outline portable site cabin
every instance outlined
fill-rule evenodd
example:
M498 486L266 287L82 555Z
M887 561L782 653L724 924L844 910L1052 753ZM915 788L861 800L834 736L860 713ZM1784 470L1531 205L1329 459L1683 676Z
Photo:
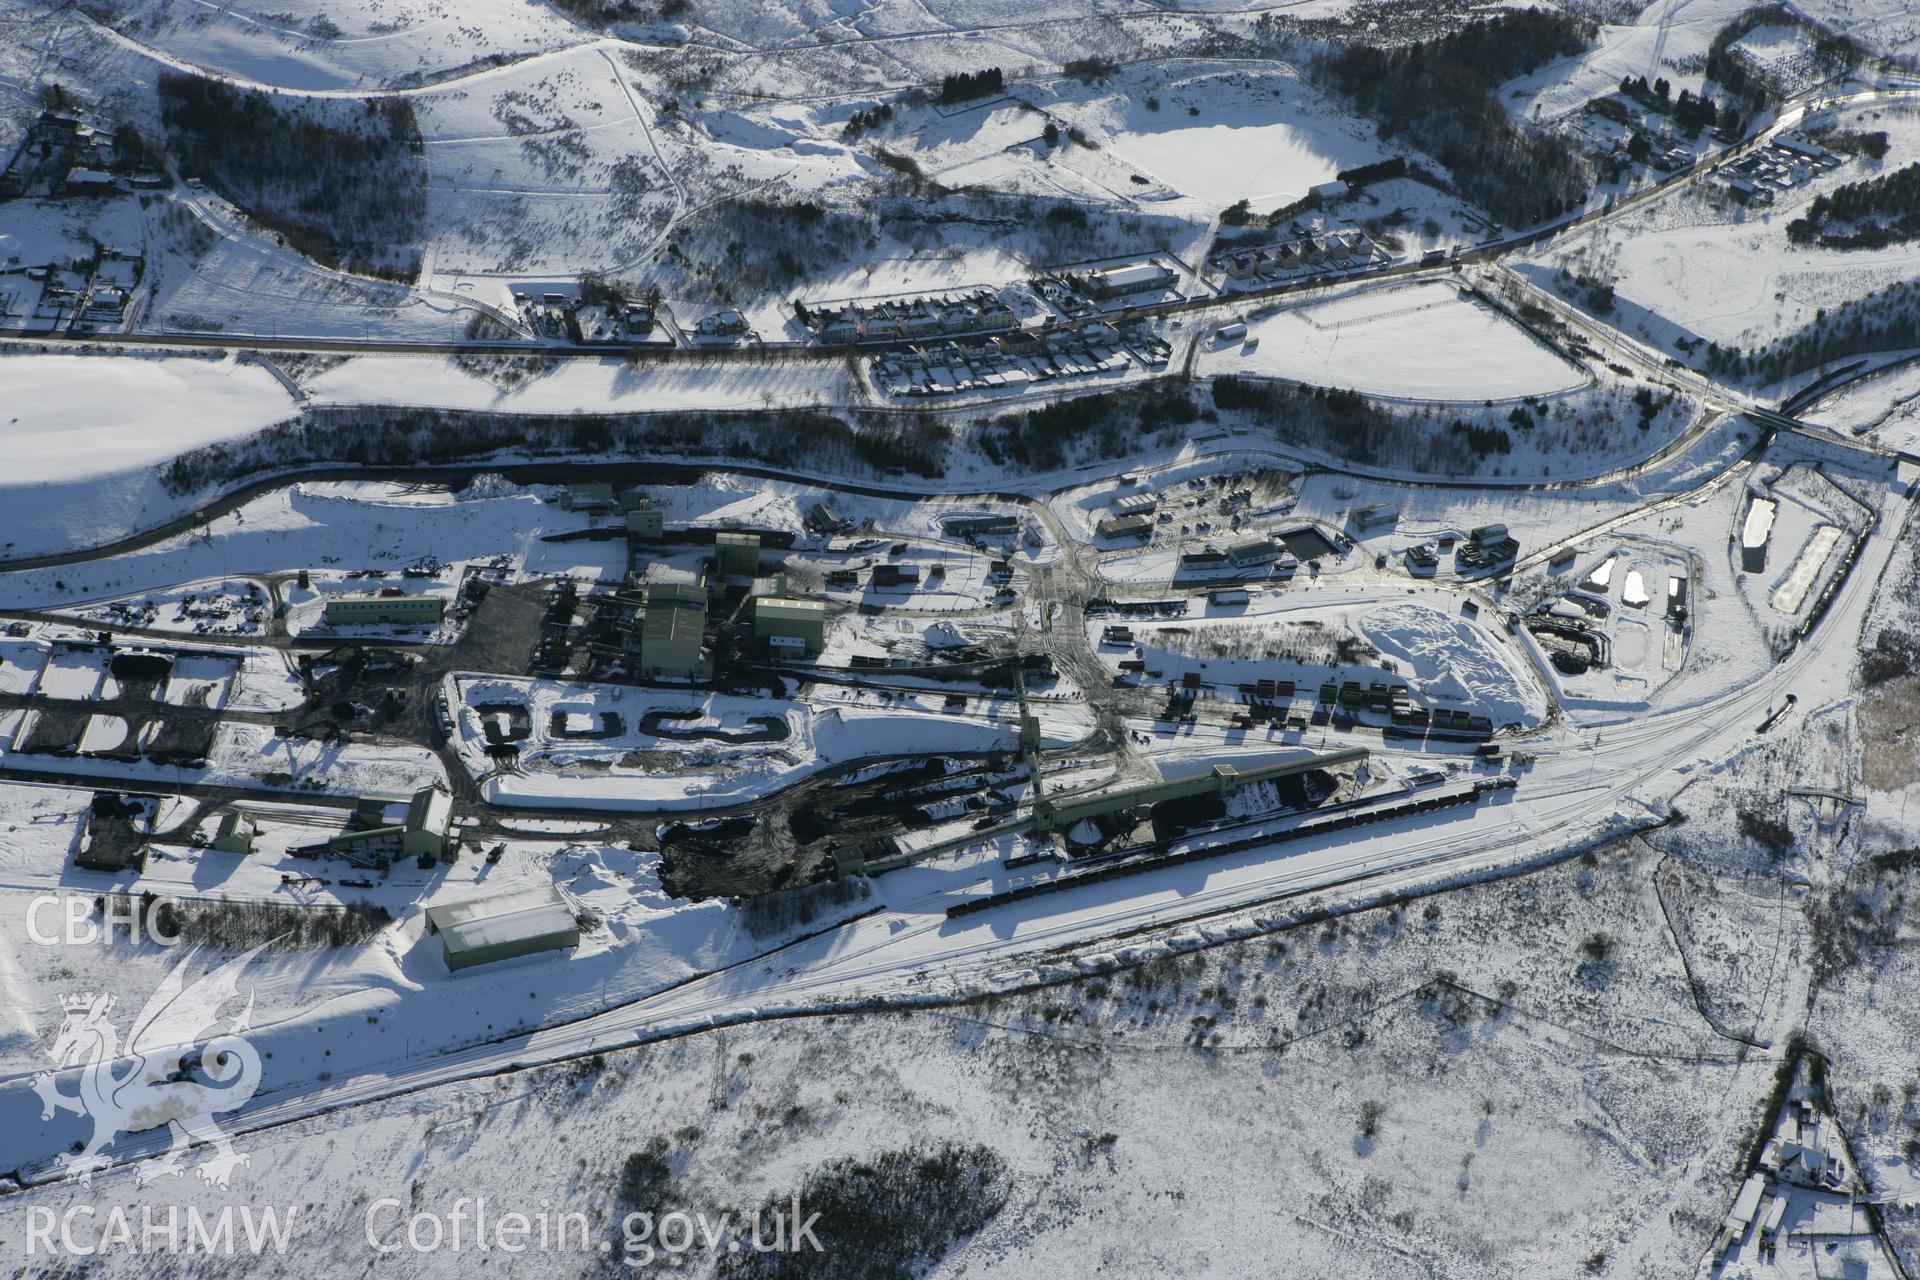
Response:
M446 600L436 596L402 594L389 596L337 596L328 600L324 607L324 622L329 626L352 625L439 625L444 615Z

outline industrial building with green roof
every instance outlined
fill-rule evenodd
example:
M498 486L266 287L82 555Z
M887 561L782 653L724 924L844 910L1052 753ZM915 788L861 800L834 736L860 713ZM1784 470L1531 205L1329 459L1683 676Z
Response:
M326 841L327 847L337 852L372 846L396 848L401 856L449 862L458 851L459 841L453 827L453 802L450 793L438 786L428 786L408 796L374 795L358 797L350 821L350 829ZM404 804L404 814L395 822L393 810Z
M810 656L819 654L824 647L827 605L824 601L769 597L754 601L754 638L765 643L776 656Z
M652 678L665 677L704 680L712 676L712 661L703 648L708 598L706 590L689 584L659 583L647 586L644 618L642 623L640 665L642 675Z
M758 573L761 540L758 534L727 530L721 530L715 537L715 557L717 570L723 576L738 576L751 577Z
M455 971L512 958L579 946L580 925L563 897L549 884L488 897L429 907L425 912L428 932L439 935L448 969Z
M329 626L352 625L438 625L444 616L446 602L442 597L422 595L339 596L328 599L324 608L324 622Z

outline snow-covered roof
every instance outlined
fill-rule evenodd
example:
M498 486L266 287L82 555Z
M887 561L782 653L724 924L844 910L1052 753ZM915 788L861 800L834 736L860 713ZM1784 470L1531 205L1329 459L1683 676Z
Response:
M1127 287L1159 280L1170 273L1160 264L1149 262L1105 269L1096 273L1101 283L1109 287Z
M447 792L437 787L428 787L414 794L408 806L406 822L409 829L444 836L451 826L452 810L452 796Z
M1742 1230L1751 1223L1757 1211L1766 1186L1765 1177L1759 1173L1749 1177L1740 1190L1729 1216L1729 1223L1736 1223Z
M441 934L449 959L466 952L513 942L575 934L579 927L566 903L555 888L549 885L427 908L428 923Z

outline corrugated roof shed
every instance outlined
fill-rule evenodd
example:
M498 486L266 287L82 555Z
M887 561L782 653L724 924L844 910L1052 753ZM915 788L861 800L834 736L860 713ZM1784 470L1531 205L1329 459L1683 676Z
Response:
M554 887L548 885L427 908L427 922L441 937L449 967L455 969L538 951L578 945L580 929L569 906Z
M1737 1225L1737 1229L1743 1231L1753 1221L1766 1186L1764 1175L1754 1174L1742 1186L1728 1219L1729 1225Z

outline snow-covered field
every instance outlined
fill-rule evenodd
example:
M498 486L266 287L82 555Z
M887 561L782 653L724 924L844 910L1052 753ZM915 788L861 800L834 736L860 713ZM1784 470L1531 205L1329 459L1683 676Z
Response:
M1872 249L1843 250L1790 244L1785 228L1820 194L1900 169L1920 158L1920 114L1907 104L1849 106L1817 117L1842 129L1889 134L1890 152L1881 162L1857 157L1797 188L1778 192L1772 205L1750 209L1704 184L1688 185L1611 221L1561 238L1522 270L1539 283L1551 285L1561 269L1614 282L1615 302L1608 321L1668 352L1678 340L1698 339L1750 350L1814 324L1820 313L1920 274L1920 246L1910 240Z
M145 468L202 445L245 435L297 414L292 398L268 370L232 359L106 357L8 354L0 359L0 403L5 410L4 439L8 463L3 483L27 500L71 481Z
M1806 414L1806 419L1847 434L1865 435L1889 448L1909 452L1920 451L1920 362L1909 360L1895 369L1850 385Z
M771 404L836 403L845 399L850 388L844 367L823 363L741 366L633 365L622 359L568 360L551 367L534 367L530 376L509 378L507 386L464 368L448 357L361 356L316 377L306 389L314 403L430 406L438 408L553 414L601 411L620 412L659 411L681 408L759 409ZM511 374L515 363L502 357L496 367Z
M362 5L293 0L269 14L230 6L175 5L161 0L129 0L96 10L123 39L163 60L209 69L240 81L299 91L354 91L391 86L460 69L466 63L491 55L519 55L585 39L585 35L553 10L493 0L480 0L453 10L434 0L388 0Z
M1669 79L1676 94L1684 87L1699 93L1700 75L1679 70L1697 58L1703 60L1714 35L1750 6L1742 0L1662 0L1638 8L1630 21L1602 25L1595 46L1584 53L1558 61L1502 87L1501 100L1517 118L1558 117L1581 107L1586 101L1616 89L1623 76L1663 76Z
M1467 401L1549 395L1585 385L1591 378L1486 305L1441 282L1363 289L1334 301L1284 307L1247 323L1247 339L1203 339L1197 367L1202 373L1283 377L1320 386L1340 387L1393 398Z
M7 353L0 357L0 440L9 463L0 477L0 501L11 516L0 539L8 558L114 539L174 516L189 505L191 496L167 492L154 467L200 446L236 439L297 416L295 401L267 369L232 359L153 358L137 356L78 356Z
M364 1261L367 1205L394 1196L414 1211L451 1214L456 1196L485 1197L490 1212L580 1211L588 1225L566 1249L489 1254L489 1269L510 1276L550 1276L623 1244L614 1190L627 1157L661 1137L673 1204L690 1212L785 1198L830 1160L916 1148L984 1146L1003 1170L984 1226L936 1261L931 1274L1025 1275L1082 1270L1091 1256L1119 1274L1355 1270L1396 1280L1444 1271L1505 1279L1575 1271L1592 1256L1667 1274L1674 1258L1697 1256L1737 1185L1727 1166L1771 1080L1771 1063L1714 1038L1686 996L1687 951L1671 942L1649 877L1657 858L1620 846L1540 875L1336 920L1213 945L1200 933L1123 949L1133 968L963 1008L834 1017L701 1034L552 1069L455 1084L245 1139L249 1197L297 1204L292 1248L307 1263L348 1270ZM1739 983L1773 1015L1772 904L1753 896L1729 904L1739 953L1753 969ZM185 1178L141 1186L129 1169L104 1176L91 1193L124 1202L218 1206L221 1196ZM540 969L522 968L500 983L438 991L448 1020L474 999L545 991ZM334 1056L402 1035L402 1016L427 1017L423 1005L401 1001ZM410 1274L467 1275L476 1253L404 1254ZM462 1179L408 1201L421 1169L457 1160ZM25 1203L60 1210L84 1193L56 1186L26 1193ZM1713 910L1709 885L1667 893L1677 910ZM1588 963L1581 946L1597 933L1614 941L1605 965ZM1248 1218L1247 1203L1296 1206ZM684 1270L708 1266L704 1248L684 1258ZM822 1221L822 1240L857 1248Z
M543 571L598 573L608 552L602 543L541 543L538 534L585 527L587 521L530 490L455 495L442 488L371 482L306 482L272 490L193 532L164 539L122 556L72 566L0 574L0 607L61 608L83 601L165 592L177 586L236 574L287 573L324 566L387 571L430 558L445 564L503 556Z
M488 1041L521 1026L594 1011L779 946L792 927L757 935L722 902L691 903L664 895L658 883L659 856L582 840L515 840L499 862L475 858L429 871L402 863L377 885L361 889L313 886L310 876L339 877L340 865L286 856L283 850L338 830L344 813L262 803L245 807L263 829L259 849L249 856L213 853L165 838L154 847L141 886L161 894L283 904L287 909L351 901L390 907L396 918L364 945L311 952L269 952L248 972L256 1009L249 1036L269 1059L279 1087L370 1069L436 1043ZM32 1011L49 1003L71 978L73 963L101 958L70 946L26 946L26 917L36 897L69 884L91 893L127 887L111 876L66 865L89 797L86 792L7 782L0 791L9 820L0 831L0 987L23 997L7 1004L13 1031L0 1023L0 1106L17 1138L39 1125L37 1101L8 1086L44 1062L43 1027ZM438 941L424 931L424 906L543 884L555 885L599 920L576 952L449 978ZM123 935L109 955L123 990L141 994L155 986L181 953L151 944L128 946Z
M1382 159L1388 152L1357 123L1319 97L1287 68L1257 71L1200 62L1179 62L1137 73L1093 96L1071 82L1058 82L1044 105L1051 113L1093 134L1106 149L1167 189L1216 212L1244 199L1260 212L1292 203L1339 172Z

